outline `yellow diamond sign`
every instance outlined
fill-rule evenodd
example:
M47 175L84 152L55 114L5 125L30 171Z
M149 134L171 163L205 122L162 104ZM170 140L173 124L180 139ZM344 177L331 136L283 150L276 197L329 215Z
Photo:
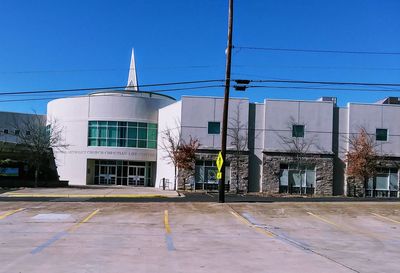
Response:
M218 180L222 179L222 173L220 172L217 173L217 178Z
M218 172L220 172L223 164L223 160L221 151L220 151L217 158L216 163L218 170Z

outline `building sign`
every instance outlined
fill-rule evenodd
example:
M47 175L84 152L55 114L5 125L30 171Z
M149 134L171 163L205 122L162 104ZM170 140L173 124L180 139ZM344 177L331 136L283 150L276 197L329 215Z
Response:
M106 156L110 156L113 157L109 159L114 159L114 157L120 156L127 159L134 160L143 160L156 161L156 150L152 151L147 150L141 151L115 151L93 150L68 150L66 151L56 151L55 153L74 155L85 155L88 157L101 157L102 159L108 157Z

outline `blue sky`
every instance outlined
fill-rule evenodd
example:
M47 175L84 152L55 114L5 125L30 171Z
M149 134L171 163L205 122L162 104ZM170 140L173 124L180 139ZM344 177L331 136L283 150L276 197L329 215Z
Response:
M55 1L1 0L0 5L0 92L114 86L126 85L130 59L131 48L135 47L139 84L224 78L227 28L227 0L171 0L167 1L155 0L105 1L84 0ZM338 0L334 1L316 0L235 0L234 45L239 46L341 50L400 52L400 0ZM400 82L400 55L378 55L277 52L233 49L232 78L263 79L291 79L333 81L393 82ZM243 96L259 102L266 98L315 99L321 96L337 96L340 106L348 102L373 102L383 97L400 95L394 92L372 92L262 88L255 88L242 92L233 91L232 96ZM1 102L17 96L0 96L0 111L45 112L47 101ZM223 88L174 92L167 93L177 98L183 95L223 95ZM30 95L22 98L47 97L51 95Z

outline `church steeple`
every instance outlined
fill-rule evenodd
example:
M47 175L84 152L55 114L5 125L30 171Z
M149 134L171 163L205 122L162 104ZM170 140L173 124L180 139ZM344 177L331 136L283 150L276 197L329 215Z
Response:
M131 60L129 74L128 78L127 87L126 86L125 90L135 91L139 91L137 78L135 60L134 51L133 47L132 49Z

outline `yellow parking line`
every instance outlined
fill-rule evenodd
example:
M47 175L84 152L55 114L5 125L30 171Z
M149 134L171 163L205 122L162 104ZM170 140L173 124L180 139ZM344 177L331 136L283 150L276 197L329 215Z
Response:
M340 225L333 222L325 218L318 215L314 214L310 212L306 212L310 215L324 222L334 226L341 230L349 232L358 234L362 234L379 240L383 238L383 237L375 233L371 233L367 231L363 231L354 229L349 227Z
M375 216L386 220L397 224L400 224L400 221L395 220L384 216L379 214L374 213L370 213Z
M0 216L0 220L1 220L7 217L20 211L24 210L24 208L20 208L18 209L9 211L1 215Z
M164 213L164 224L166 232L166 233L170 234L168 233L171 233L171 229L169 223L168 214L168 210L165 210Z
M317 215L310 212L308 212L306 213L324 222L337 227L338 228L342 229L343 227L329 220Z
M97 209L91 213L85 218L78 223L73 226L66 231L73 232L78 228L78 227L84 223L88 222L90 219L100 211L100 209Z
M230 211L232 215L233 215L240 221L246 225L253 228L257 231L263 234L269 236L267 237L273 238L274 236L274 234L268 231L263 228L257 226L252 223L247 219L236 212L234 211Z

